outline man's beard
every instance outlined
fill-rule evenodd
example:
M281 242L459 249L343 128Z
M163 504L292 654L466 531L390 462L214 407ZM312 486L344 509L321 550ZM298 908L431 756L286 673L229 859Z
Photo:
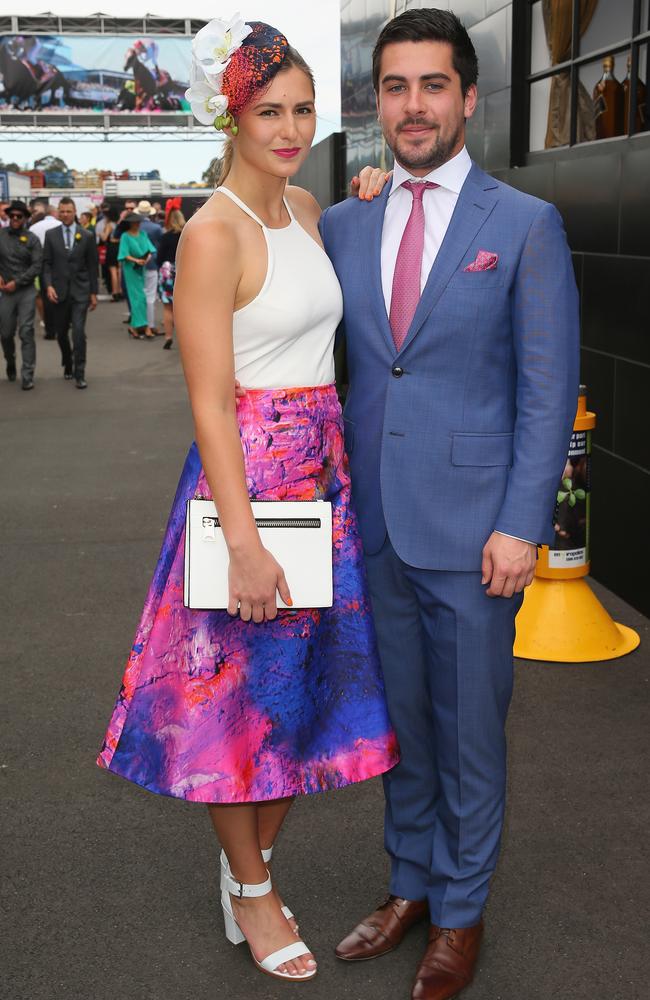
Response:
M391 147L397 161L408 170L421 169L426 168L430 171L439 167L450 159L462 136L462 126L458 126L449 137L443 138L438 130L433 141L428 140L418 148L410 147L405 151L400 144L401 129L410 125L418 125L427 123L414 120L404 122L396 134L394 143Z

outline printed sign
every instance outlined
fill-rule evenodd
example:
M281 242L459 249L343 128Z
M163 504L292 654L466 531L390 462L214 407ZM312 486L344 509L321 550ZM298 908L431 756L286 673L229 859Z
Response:
M191 109L183 95L188 86L191 57L191 38L116 36L90 36L2 35L0 39L0 111L27 112L67 111L136 113L175 112L190 113Z
M591 482L591 431L574 431L571 439L566 466L558 489L555 522L555 540L548 553L548 564L551 569L566 569L584 566L589 562L589 517Z

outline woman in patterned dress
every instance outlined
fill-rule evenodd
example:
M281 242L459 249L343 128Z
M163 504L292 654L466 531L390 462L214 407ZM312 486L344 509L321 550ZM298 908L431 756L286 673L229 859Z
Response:
M333 342L342 314L341 289L318 236L319 207L310 194L287 184L307 157L315 132L314 83L309 68L278 31L258 21L246 26L234 19L228 28L229 62L211 98L196 82L207 65L200 32L194 42L195 57L203 55L188 96L200 121L221 108L217 123L230 132L222 185L184 228L178 251L173 307L196 433L178 488L160 557L98 764L155 792L207 804L222 848L222 903L228 939L236 944L247 939L255 965L276 978L306 980L315 976L316 963L307 946L296 938L296 924L272 885L267 867L273 845L295 796L333 789L385 773L398 761L398 750L387 712L343 442L341 412L334 384ZM262 545L249 500L328 500L333 506L333 607L291 611L290 585L277 561ZM230 553L228 611L192 611L182 606L184 517L188 498L214 498ZM209 23L208 54L224 46L224 22ZM232 389L236 378L246 390L237 401ZM277 594L290 609L277 609Z

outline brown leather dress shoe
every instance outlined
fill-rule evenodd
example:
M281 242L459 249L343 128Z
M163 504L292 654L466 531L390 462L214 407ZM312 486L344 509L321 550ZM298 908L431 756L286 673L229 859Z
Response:
M392 950L400 944L405 934L414 924L427 918L428 914L428 901L410 901L390 894L381 906L355 927L353 931L341 941L335 951L337 957L346 961L361 961L376 958Z
M430 931L428 946L417 973L412 993L412 1000L450 1000L472 981L483 932L483 924L481 922L473 927L461 929L444 929L432 924Z

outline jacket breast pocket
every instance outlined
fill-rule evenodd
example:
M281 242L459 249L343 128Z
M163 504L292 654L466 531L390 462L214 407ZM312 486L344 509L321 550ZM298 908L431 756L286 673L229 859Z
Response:
M481 467L502 466L511 467L513 460L513 433L454 433L452 437L451 462L455 466L474 466Z
M466 271L462 268L454 274L448 287L452 287L457 291L487 290L503 286L505 284L507 273L507 266L500 264L495 268L482 271Z

